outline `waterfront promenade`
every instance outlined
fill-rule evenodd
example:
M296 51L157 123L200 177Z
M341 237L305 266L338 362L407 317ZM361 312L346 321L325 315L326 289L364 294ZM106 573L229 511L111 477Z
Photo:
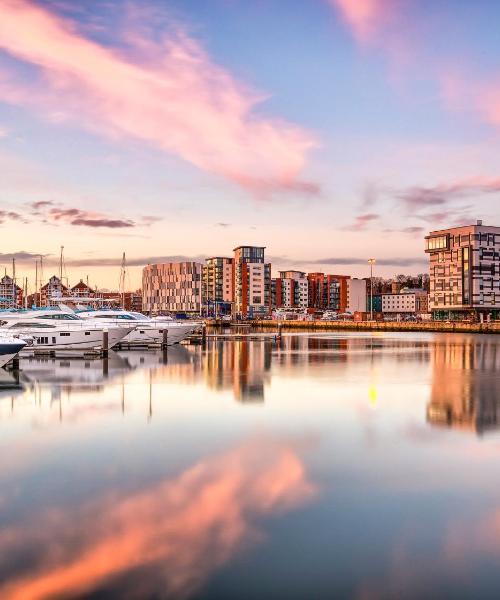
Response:
M280 326L284 329L296 329L326 331L359 331L412 332L420 331L427 332L438 332L477 333L500 334L500 322L484 323L452 322L390 322L362 321L358 322L350 321L331 321L263 320L251 321L251 326L276 329Z

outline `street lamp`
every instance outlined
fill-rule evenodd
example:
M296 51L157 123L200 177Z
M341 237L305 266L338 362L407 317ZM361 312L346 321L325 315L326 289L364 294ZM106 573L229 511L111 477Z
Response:
M370 320L373 321L373 266L376 262L375 258L371 258L367 260L370 265Z

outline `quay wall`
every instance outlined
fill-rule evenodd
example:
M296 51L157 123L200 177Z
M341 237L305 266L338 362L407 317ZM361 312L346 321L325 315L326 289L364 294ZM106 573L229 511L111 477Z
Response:
M282 330L291 329L297 330L302 329L321 331L366 331L407 332L438 332L477 333L500 334L500 322L486 323L437 322L374 322L362 321L358 322L348 321L300 321L288 320L286 321L266 320L260 321L251 321L251 327L270 328L276 330L281 324Z

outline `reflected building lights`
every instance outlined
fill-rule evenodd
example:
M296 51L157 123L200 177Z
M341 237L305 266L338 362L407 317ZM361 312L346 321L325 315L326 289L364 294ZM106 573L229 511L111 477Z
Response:
M471 337L459 338L448 337L443 342L434 344L432 352L432 361L433 375L430 401L427 408L427 421L433 425L474 431L480 434L486 431L500 427L500 379L497 374L500 370L500 353L495 339Z

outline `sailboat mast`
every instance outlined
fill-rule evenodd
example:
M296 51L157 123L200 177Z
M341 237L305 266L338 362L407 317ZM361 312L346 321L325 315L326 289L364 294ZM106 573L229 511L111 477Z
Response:
M17 307L16 287L16 283L15 262L15 258L12 259L13 276L12 281L13 281L12 286L12 294L13 308Z
M35 308L38 304L39 299L38 292L38 259L36 259L35 264L35 291L34 300Z
M123 252L122 259L122 263L120 277L120 282L121 302L121 306L123 310L125 307L125 291L126 269L126 257L125 252Z

